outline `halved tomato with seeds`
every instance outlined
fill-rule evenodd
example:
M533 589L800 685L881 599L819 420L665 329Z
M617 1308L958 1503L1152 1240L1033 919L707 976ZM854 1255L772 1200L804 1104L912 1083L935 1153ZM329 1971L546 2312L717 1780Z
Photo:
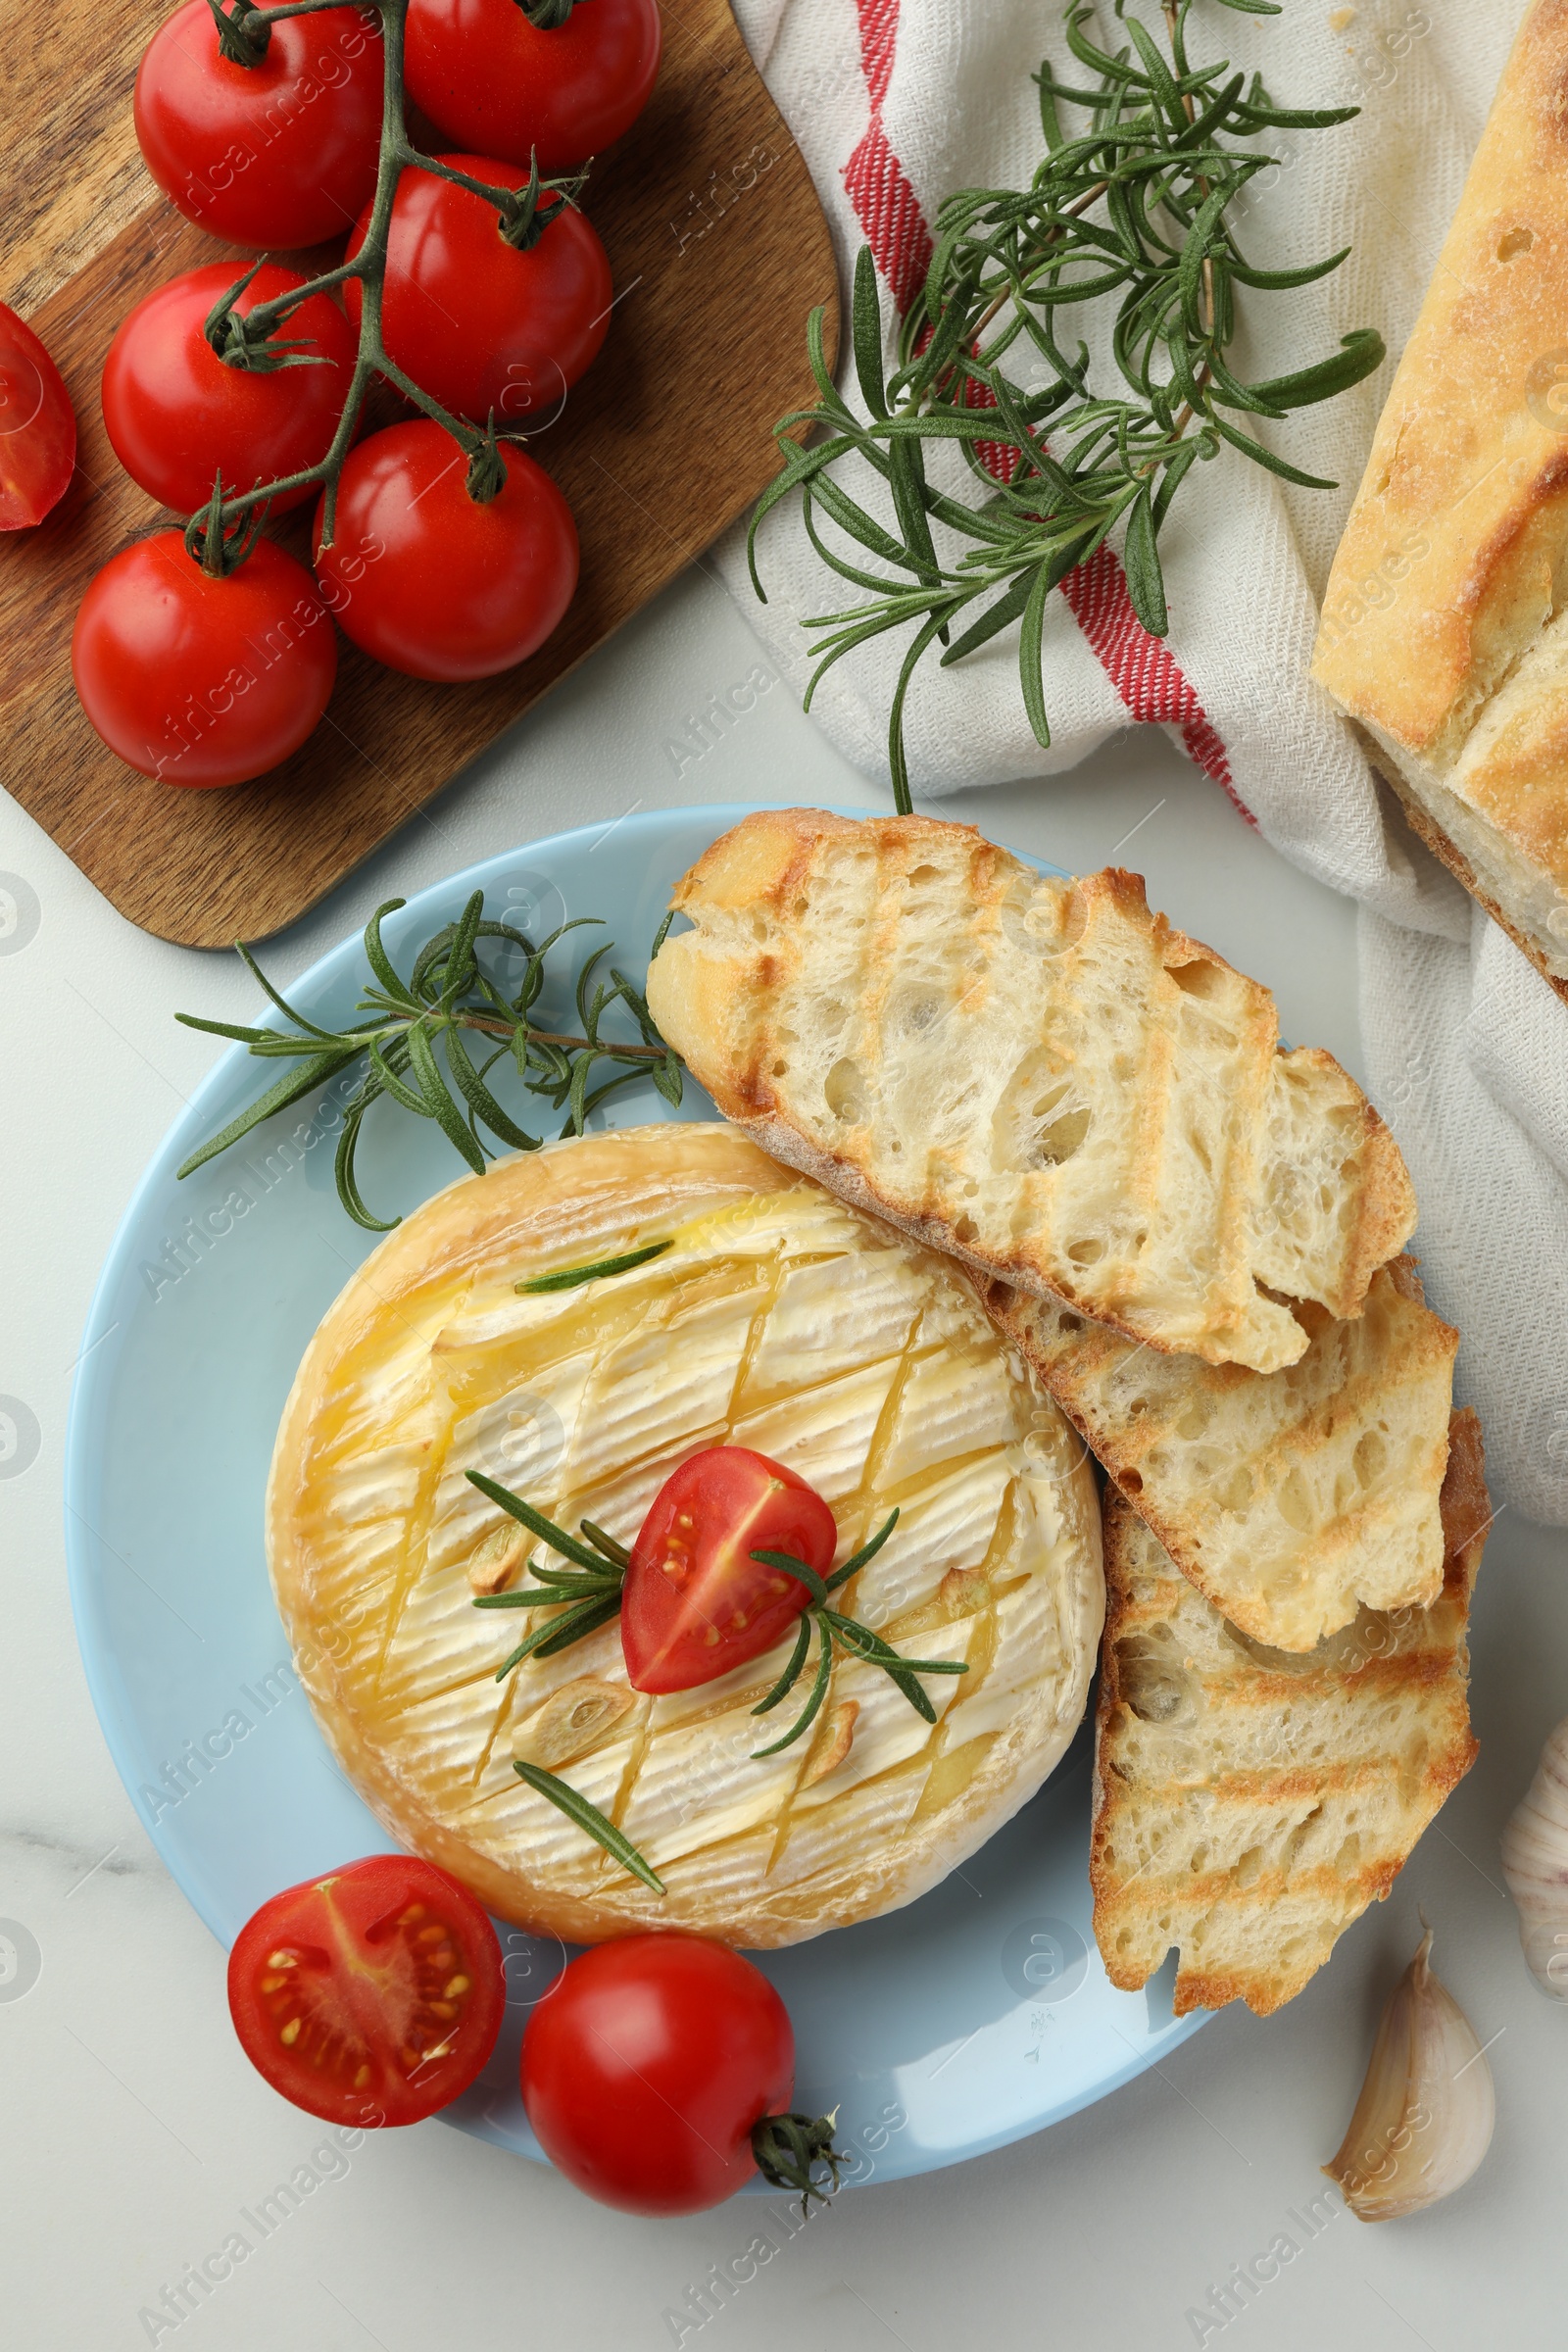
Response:
M769 1650L812 1597L806 1584L751 1556L759 1550L790 1555L823 1579L831 1568L839 1533L830 1507L795 1471L746 1447L707 1447L683 1463L661 1488L638 1534L624 1581L621 1609L622 1645L631 1687L647 1692L667 1692L698 1687Z
M494 2048L506 1998L499 1940L483 1909L457 1881L427 1862L397 1853L362 1859L270 1897L242 1929L229 1957L228 1995L232 2019L247 2056L274 2089L308 2113L341 2124L401 2126L423 2120L471 2084Z

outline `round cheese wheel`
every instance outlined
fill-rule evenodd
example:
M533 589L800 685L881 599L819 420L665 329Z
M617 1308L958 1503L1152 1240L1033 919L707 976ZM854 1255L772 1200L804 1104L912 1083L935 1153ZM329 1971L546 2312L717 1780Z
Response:
M784 1944L906 1904L956 1867L1035 1791L1065 1750L1084 1709L1103 1610L1097 1489L1081 1442L983 1312L956 1266L778 1165L731 1127L670 1124L570 1141L461 1180L407 1220L374 1252L321 1322L287 1400L267 1500L270 1571L304 1688L344 1771L396 1838L458 1876L500 1918L576 1942L666 1926L756 1948ZM570 1530L586 1517L628 1546L663 1479L694 1451L727 1443L749 1447L795 1468L832 1506L844 1559L899 1506L895 1535L835 1599L908 1656L963 1660L966 1674L926 1678L933 1727L877 1667L840 1655L817 1722L795 1745L758 1761L805 1705L810 1675L769 1715L752 1712L786 1665L793 1642L709 1685L654 1698L630 1689L614 1620L556 1656L496 1673L536 1614L474 1608L475 1590L521 1580L528 1544L464 1475L481 1470ZM665 1883L662 1897L642 1885L513 1769L518 1757L546 1767L614 1822ZM633 1270L538 1295L517 1283L657 1242L673 1245Z

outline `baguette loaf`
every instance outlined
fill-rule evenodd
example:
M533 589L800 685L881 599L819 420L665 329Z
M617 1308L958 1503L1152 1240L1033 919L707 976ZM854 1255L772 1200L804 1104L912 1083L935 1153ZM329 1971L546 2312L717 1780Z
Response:
M1181 1949L1173 2003L1178 2015L1241 1998L1262 2016L1294 1997L1328 1957L1336 1940L1373 1899L1383 1899L1420 1836L1479 1751L1468 1721L1466 1619L1489 1515L1479 1426L1472 1412L1455 1413L1442 1502L1446 1550L1444 1592L1429 1609L1363 1613L1308 1658L1285 1655L1250 1642L1179 1576L1152 1534L1116 1495L1104 1519L1108 1608L1099 1703L1091 1867L1097 1941L1110 1982L1129 1991L1148 1982L1173 1943Z
M1428 295L1396 375L1327 589L1312 673L1364 733L1376 764L1402 798L1415 829L1568 1000L1568 145L1562 93L1568 73L1568 0L1535 0L1517 39Z
M1440 1499L1446 1462L1456 1333L1425 1306L1413 1260L1404 1256L1375 1274L1362 1316L1342 1323L1314 1305L1297 1310L1311 1339L1298 1362L1269 1375L1144 1349L1058 1304L1001 1285L986 1286L986 1303L1188 1581L1248 1636L1276 1648L1304 1652L1354 1619L1359 1608L1386 1610L1433 1602L1442 1588L1445 1550Z
M696 927L666 942L650 969L647 998L658 1024L724 1112L776 1157L990 1275L1068 1304L1152 1348L1271 1371L1301 1356L1309 1337L1286 1300L1313 1299L1342 1319L1359 1314L1374 1271L1404 1245L1416 1213L1398 1148L1357 1088L1327 1053L1280 1053L1272 996L1148 909L1141 878L1114 869L1078 881L1042 877L966 827L917 818L850 820L799 809L754 813L712 846L677 886L673 904Z

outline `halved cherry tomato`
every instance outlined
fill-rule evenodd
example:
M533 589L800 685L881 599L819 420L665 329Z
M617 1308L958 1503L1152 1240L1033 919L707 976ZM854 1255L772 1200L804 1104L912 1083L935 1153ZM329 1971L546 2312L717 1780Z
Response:
M767 1651L782 1636L811 1597L802 1582L748 1556L755 1550L787 1552L825 1579L837 1545L837 1527L830 1507L795 1472L748 1448L725 1446L703 1450L677 1469L659 1492L640 1529L624 1580L620 1624L629 1682L640 1690L662 1693L697 1687Z
M0 531L29 527L39 522L65 493L74 472L76 439L75 421L68 391L43 343L17 314L0 304Z
M408 92L449 137L466 147L526 166L535 150L542 173L567 170L602 152L629 128L652 94L660 62L662 35L658 0L577 0L565 22L543 30L532 22L537 0L411 0L405 36Z
M679 1935L640 1935L598 1945L573 1959L529 2018L521 2049L521 2091L528 2118L546 2154L584 2193L622 2210L650 2216L705 2210L733 2194L758 2169L750 2134L762 2118L789 2110L796 2049L789 2018L778 1992L753 1964L721 1945Z
M284 1890L262 1905L241 1931L230 1955L227 1980L231 2017L247 2056L275 2090L305 2111L332 2122L406 2126L433 2114L469 2086L492 2054L505 2005L503 1962L495 1932L478 1902L447 1872L406 1854L378 1854Z
M203 332L206 319L240 273L232 263L222 262L184 273L156 290L130 312L112 340L103 372L102 403L108 436L127 474L157 502L187 515L207 502L219 471L230 493L306 469L324 457L338 423L354 368L358 340L339 307L324 295L312 296L290 315L270 342L304 349L300 363L266 368L228 365ZM266 263L232 306L240 317L306 282L298 272ZM318 493L310 485L272 501L274 513L303 504Z
M246 781L278 764L304 742L324 711L336 673L336 646L330 621L309 571L266 538L228 577L211 577L186 551L181 532L167 529L122 550L96 574L81 602L72 641L72 664L78 697L96 732L128 765L171 784L207 788Z
M248 246L275 249L304 247L346 233L374 188L381 131L383 54L379 16L374 10L346 7L272 22L260 62L243 64L223 55L209 0L187 0L151 39L137 74L133 106L136 134L151 176L183 214L215 235Z
M340 479L333 545L321 548L324 499L316 518L314 541L322 592L344 632L362 649L389 666L428 680L455 681L488 676L521 662L547 640L569 604L578 576L578 540L569 508L551 478L520 450L503 445L504 485L486 504L466 492L467 460L449 433L424 418L375 432L349 454Z
M401 177L391 219L382 300L382 340L391 359L448 410L483 424L493 410L499 425L558 405L596 356L608 330L612 300L612 276L603 243L579 211L547 194L538 210L543 231L526 250L508 243L495 206L453 182L411 169ZM525 187L527 169L478 156L452 154L436 159L491 185ZM347 314L358 326L363 299L358 279L345 284ZM369 223L368 207L348 244L349 259L359 251Z

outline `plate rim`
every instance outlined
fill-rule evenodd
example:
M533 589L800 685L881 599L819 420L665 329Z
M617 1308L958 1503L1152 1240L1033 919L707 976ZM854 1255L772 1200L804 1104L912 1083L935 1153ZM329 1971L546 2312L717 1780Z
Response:
M89 1543L114 1551L82 1504L90 1500L92 1469L88 1433L94 1415L105 1409L105 1387L119 1354L109 1345L121 1321L105 1322L111 1296L125 1273L134 1232L149 1197L164 1184L191 1127L204 1124L203 1104L223 1091L249 1054L237 1041L214 1060L160 1138L121 1213L95 1282L76 1357L66 1423L61 1486L68 1588L77 1650L98 1726L122 1785L170 1878L222 1948L229 1948L198 1862L160 1818L148 1824L136 1803L136 1781L128 1755L133 1720L128 1702L110 1687L117 1654L98 1616ZM800 804L746 801L684 804L639 811L611 825L595 822L518 842L425 884L397 908L398 917L416 928L427 909L462 889L486 888L483 878L523 858L549 859L624 826L631 835L659 834L691 818L713 822L713 839L749 814ZM1044 2115L1006 2123L952 2148L923 2150L924 2161L846 2181L845 2186L871 2187L947 2169L1046 2132L1123 2088L1201 2029L1215 2013L1200 2009L1172 2022L1149 2051L1136 2049L1092 2086L1068 2093ZM293 1001L330 982L363 945L363 927L345 933L289 981L285 992ZM437 2118L509 2153L533 2155L500 2134L449 2110ZM1062 874L1067 870L1031 852L1009 852L1038 871ZM859 818L875 811L817 803L833 813ZM280 1016L270 1006L256 1026L280 1026ZM1083 1721L1093 1724L1093 1683ZM388 1838L386 1850L404 1850Z

